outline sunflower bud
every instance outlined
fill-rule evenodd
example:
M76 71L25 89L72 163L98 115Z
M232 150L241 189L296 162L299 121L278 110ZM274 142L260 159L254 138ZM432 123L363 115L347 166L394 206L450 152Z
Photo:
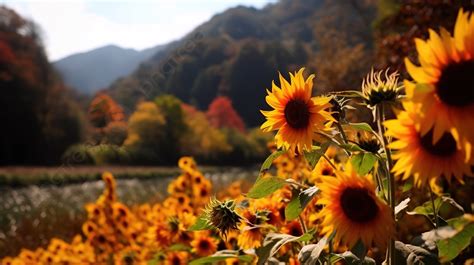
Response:
M402 86L398 83L398 73L394 72L388 75L388 68L385 72L384 77L382 77L383 71L374 72L373 68L371 71L363 81L362 86L362 91L364 98L365 103L370 107L373 108L378 105L384 103L395 103L400 98L401 94L401 90Z
M205 213L209 224L218 229L221 234L226 237L227 232L233 229L236 230L241 221L242 217L240 217L234 210L235 206L235 202L232 200L221 202L217 199L213 198L207 206Z

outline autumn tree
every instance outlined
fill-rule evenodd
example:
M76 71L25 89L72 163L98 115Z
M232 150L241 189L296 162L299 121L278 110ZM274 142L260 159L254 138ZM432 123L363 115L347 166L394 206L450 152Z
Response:
M214 99L210 105L206 115L211 125L217 128L232 128L237 130L241 132L245 132L245 125L242 119L238 114L233 107L230 99L226 97L221 96Z
M180 151L179 142L185 133L187 129L187 127L184 121L184 115L183 111L181 107L182 102L176 97L171 95L162 95L157 97L154 102L157 106L160 112L163 116L165 120L166 126L163 131L164 135L164 139L160 145L160 152L162 153L166 163L171 164L175 164L178 160L180 156Z
M204 160L214 160L222 155L230 152L232 148L227 142L226 135L216 128L210 125L205 114L188 105L183 104L184 115L186 124L189 129L181 140L181 152L185 155L191 155Z
M109 123L114 122L118 122L123 121L125 117L124 112L121 106L114 101L111 97L104 93L98 93L92 101L91 101L88 112L90 121L93 126L97 128L102 128L106 127Z
M133 160L136 162L148 164L162 162L163 157L160 151L160 147L164 139L165 133L166 121L164 116L156 104L152 102L143 102L138 104L136 111L130 116L128 123L128 136L124 143L125 147L128 148L133 155Z
M2 94L0 98L0 119L2 126L0 133L0 164L48 164L59 163L61 155L67 147L81 140L83 133L83 117L77 105L72 101L66 88L49 63L39 36L37 26L32 22L24 19L12 10L0 5L0 90Z

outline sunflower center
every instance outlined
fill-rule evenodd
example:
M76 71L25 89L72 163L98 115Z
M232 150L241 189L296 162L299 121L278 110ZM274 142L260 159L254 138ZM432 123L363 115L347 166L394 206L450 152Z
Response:
M344 214L352 221L359 223L364 223L368 222L372 220L376 217L379 210L373 197L369 195L368 191L366 189L358 188L346 188L342 194L340 201Z
M428 133L420 138L420 143L423 148L428 152L433 155L437 156L446 157L453 155L457 150L456 146L456 142L454 138L451 133L444 133L440 140L434 144L432 144L433 134L433 130L430 130Z
M465 61L458 63L452 63L444 68L436 85L437 93L441 100L448 105L459 107L463 107L474 103L474 59L469 61Z
M202 250L208 250L210 247L210 245L208 241L206 240L201 240L198 245L198 248Z
M309 109L305 101L298 99L295 99L291 100L286 104L284 112L287 123L294 129L300 129L305 128L309 125L309 121L310 115Z

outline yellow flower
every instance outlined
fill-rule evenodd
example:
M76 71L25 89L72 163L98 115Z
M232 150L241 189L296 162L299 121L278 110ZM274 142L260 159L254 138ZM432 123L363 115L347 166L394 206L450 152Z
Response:
M207 256L212 255L215 251L216 253L218 241L214 238L210 237L209 232L205 231L202 232L197 232L196 231L194 240L191 243L192 251L198 255L201 256Z
M317 138L316 132L326 130L325 122L334 120L328 111L324 110L331 106L329 97L312 97L312 91L314 75L310 75L305 81L303 75L304 67L294 74L290 73L291 80L291 84L280 75L280 88L273 81L272 86L272 91L267 90L266 102L274 109L270 111L261 111L267 120L260 128L267 132L274 130L279 130L275 137L278 149L282 147L295 151L311 150L312 141Z
M359 239L367 247L371 247L373 243L381 248L385 248L388 241L394 232L394 222L392 218L390 207L375 195L375 186L369 175L361 177L347 165L345 172L338 171L335 177L326 177L320 185L321 193L321 197L317 202L325 206L318 215L322 221L321 226L323 227L321 232L327 236L335 232L335 239L337 244L341 243L353 247Z
M256 248L260 247L264 238L263 232L263 228L259 226L263 223L262 217L258 213L254 213L247 209L242 214L243 218L249 222L247 223L242 222L241 227L241 232L238 237L238 245L243 249L249 249Z
M404 180L413 175L415 184L419 186L428 184L431 179L443 176L450 181L453 176L462 181L463 175L472 175L470 167L472 160L470 157L470 151L460 147L458 143L458 136L456 130L452 129L443 133L434 145L433 143L434 131L433 129L423 135L420 131L418 124L418 111L413 104L405 103L404 105L406 110L398 114L396 120L391 120L384 122L387 129L386 135L392 137L397 138L388 146L395 151L393 157L396 161L392 171L397 175L402 175Z
M187 252L183 251L176 251L172 252L169 252L166 257L166 259L164 263L166 265L183 265L188 264L188 260L189 256Z
M472 144L474 140L474 26L474 16L468 12L464 12L461 8L457 18L453 36L442 27L439 34L432 30L429 31L429 39L425 41L420 39L415 39L419 62L421 66L415 66L410 60L405 59L407 70L415 82L405 80L405 84L407 96L411 101L421 104L422 108L420 112L424 117L421 121L421 133L426 134L434 125L433 134L434 143L438 141L443 137L444 133L456 129L462 139L469 140Z

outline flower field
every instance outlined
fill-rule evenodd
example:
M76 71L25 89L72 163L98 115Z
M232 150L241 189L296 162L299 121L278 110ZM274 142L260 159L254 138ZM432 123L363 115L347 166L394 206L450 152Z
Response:
M84 205L87 216L80 225L82 229L69 242L53 237L45 248L23 249L16 257L4 257L0 264L192 264L463 264L474 264L474 217L473 213L474 171L474 14L460 9L453 32L444 29L430 30L428 39L415 39L417 62L406 57L405 64L409 77L400 80L399 73L391 70L371 71L361 83L361 89L335 92L314 97L313 87L318 78L314 74L306 75L304 67L289 74L289 79L279 74L279 80L272 82L265 98L269 108L261 111L266 120L260 127L265 132L276 132L274 139L268 144L271 154L262 164L253 184L248 189L241 179L223 187L206 178L192 157L180 157L178 164L180 175L169 182L165 196L160 199L126 204L118 199L116 178L109 172L102 173L103 189L97 197ZM365 109L372 116L367 120L357 120L356 109Z

